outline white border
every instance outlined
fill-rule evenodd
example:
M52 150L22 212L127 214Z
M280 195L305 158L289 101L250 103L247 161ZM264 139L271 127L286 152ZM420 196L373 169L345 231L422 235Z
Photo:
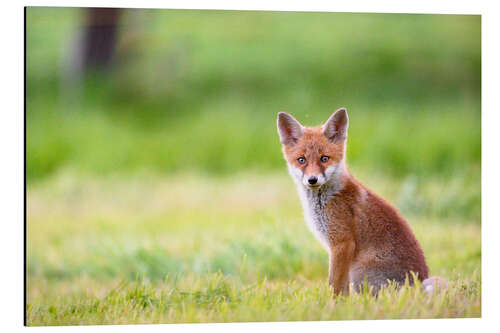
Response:
M496 206L499 202L497 191L500 186L498 174L500 168L499 147L500 106L496 97L500 93L497 81L500 76L498 61L500 54L498 34L500 18L496 10L494 1L354 1L333 2L329 1L241 1L237 3L233 1L106 1L28 1L5 4L0 12L2 28L2 62L3 66L1 86L3 107L0 124L2 167L1 177L2 227L0 243L2 247L2 287L0 315L2 319L0 325L10 332L23 329L48 330L85 330L128 331L132 330L207 331L227 332L234 331L274 330L278 329L295 330L313 329L320 331L345 330L351 332L386 332L391 331L420 332L427 329L452 331L491 331L493 327L499 327L498 303L500 299L498 280L500 276L498 261L500 229L500 217ZM482 196L483 246L483 286L482 319L365 321L223 324L99 326L47 328L22 328L23 286L23 187L23 30L23 5L36 6L89 6L153 8L231 9L256 10L314 11L468 14L482 14L483 57L482 64L482 78L483 98L482 102L483 192Z
M386 1L382 0L374 1L361 1L357 0L343 1L320 1L316 0L302 1L263 1L259 0L251 1L231 1L225 0L195 1L191 0L179 1L159 1L147 0L139 1L133 0L125 1L121 0L91 1L87 0L63 1L58 0L46 1L33 1L26 1L33 6L41 5L46 6L71 6L78 7L82 6L93 7L122 7L145 8L167 8L190 9L223 9L246 10L272 10L295 11L326 11L349 12L376 12L399 13L436 13L459 14L478 14L482 13L479 6L478 1L466 1L462 0L450 1L432 1L428 0L410 1Z

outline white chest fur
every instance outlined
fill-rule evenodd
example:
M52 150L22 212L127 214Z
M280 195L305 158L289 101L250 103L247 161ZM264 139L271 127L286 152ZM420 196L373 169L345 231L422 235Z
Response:
M329 166L325 171L327 182L319 189L314 190L305 186L303 180L304 175L300 169L288 164L289 171L297 187L299 195L303 208L305 218L309 228L327 251L330 251L330 247L329 226L331 222L325 212L325 208L329 201L333 199L334 195L340 191L343 185L342 174L345 169L345 162L342 160L339 164Z
M299 196L302 204L306 221L308 226L311 231L326 250L330 252L330 241L328 228L329 222L328 217L325 212L325 207L332 198L334 194L329 187L323 189L311 190L298 185Z

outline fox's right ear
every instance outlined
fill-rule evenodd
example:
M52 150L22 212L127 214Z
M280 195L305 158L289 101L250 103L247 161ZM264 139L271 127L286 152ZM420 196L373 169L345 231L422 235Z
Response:
M279 112L278 115L277 124L280 141L283 145L294 145L303 134L303 126L291 115L284 112Z

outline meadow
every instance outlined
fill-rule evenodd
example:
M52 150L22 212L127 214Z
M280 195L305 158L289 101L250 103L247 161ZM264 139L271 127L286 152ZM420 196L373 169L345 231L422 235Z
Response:
M52 325L199 322L362 319L477 317L481 314L480 291L480 224L473 218L443 218L430 207L439 207L456 196L451 187L460 186L436 181L411 187L408 180L400 182L391 179L370 184L399 207L405 207L408 197L420 197L423 213L412 214L411 206L404 211L424 249L432 274L445 277L451 284L449 291L428 296L419 288L406 287L399 291L387 289L377 299L367 294L335 298L330 294L327 283L327 254L306 228L293 184L284 171L278 174L263 176L245 174L223 179L198 178L191 176L169 178L147 175L138 175L126 181L119 177L98 180L64 174L29 189L28 196L28 301L27 316L29 325Z
M30 326L151 323L381 319L481 317L481 188L480 17L470 16L194 11L129 11L123 18L116 62L110 72L88 74L77 86L66 84L64 64L73 35L81 29L81 12L74 8L27 8L26 137L27 223L26 323ZM335 108L346 106L350 117L347 162L355 177L395 205L408 220L424 250L432 275L440 275L450 281L450 289L427 296L420 287L386 288L376 299L367 292L347 297L333 297L327 286L327 255L307 229L294 185L287 173L276 131L276 113L285 110L308 126L323 123Z

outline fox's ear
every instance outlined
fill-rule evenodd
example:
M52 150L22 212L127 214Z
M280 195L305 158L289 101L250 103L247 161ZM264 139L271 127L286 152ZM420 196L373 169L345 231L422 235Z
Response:
M348 121L348 117L347 112L345 108L340 108L333 113L322 127L323 134L333 143L339 143L343 142L347 139Z
M279 112L277 122L278 131L281 143L285 145L294 145L303 134L303 126L291 115L284 112Z

